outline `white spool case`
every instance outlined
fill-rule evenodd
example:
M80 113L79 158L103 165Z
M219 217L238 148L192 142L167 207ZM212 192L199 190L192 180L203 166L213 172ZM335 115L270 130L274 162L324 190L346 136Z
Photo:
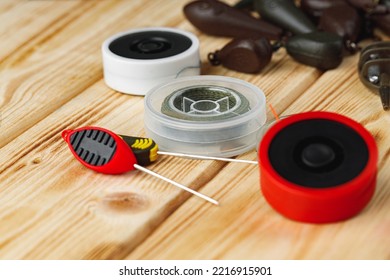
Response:
M200 75L199 41L197 37L189 32L174 28L160 27L151 27L147 28L134 29L114 35L106 40L102 45L102 54L104 74L104 79L107 85L113 89L123 93L137 95L145 95L147 91L157 85L174 79L178 77ZM138 59L130 58L118 55L110 50L110 44L124 36L151 31L179 34L188 38L191 42L191 46L182 52L172 55L168 57L152 59Z

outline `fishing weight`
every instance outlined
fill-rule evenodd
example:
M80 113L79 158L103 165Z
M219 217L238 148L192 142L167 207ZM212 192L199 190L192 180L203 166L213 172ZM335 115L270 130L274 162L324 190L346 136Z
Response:
M226 68L240 72L247 73L257 73L267 66L271 60L273 51L273 48L268 40L263 37L258 39L234 39L231 41L220 50L218 50L213 53L209 53L208 58L212 65L218 65L222 64Z
M286 46L287 53L298 62L315 67L321 70L328 70L336 68L342 62L343 56L343 43L341 38L333 33L321 32L311 32L313 33L302 34L292 37L287 41Z
M302 6L300 6L302 10L306 14L313 20L317 22L318 22L318 20L322 15L325 10L329 8L337 7L341 5L345 5L347 1L343 0L301 0L300 5Z
M383 31L388 35L390 35L390 14L387 14L383 15L373 15L372 18L373 22Z
M186 17L196 28L209 35L239 38L264 37L271 40L279 40L282 36L282 29L272 24L260 19L255 18L250 15L232 7L220 1L214 0L199 0L191 2L184 7L183 11Z
M262 18L279 26L284 29L289 31L294 34L301 34L310 33L316 31L316 27L309 19L292 1L280 0L255 0L254 5L255 9L258 11Z
M245 73L257 73L261 71L270 63L273 53L281 47L285 48L290 57L300 63L317 68L324 71L338 67L345 55L352 54L359 50L358 44L360 40L369 37L373 37L372 26L374 24L390 35L390 0L374 1L320 0L300 0L300 6L296 6L294 1L278 0L241 0L234 7L217 0L200 0L191 2L184 7L184 14L193 25L206 34L218 36L232 37L232 40L219 50L209 53L208 58L212 65L221 65L229 69ZM259 14L259 18L252 16L251 12Z
M273 52L278 50L281 46L285 47L288 54L294 59L300 63L315 67L321 70L327 70L335 68L341 63L343 56L343 40L338 36L332 33L322 32L311 32L313 33L300 34L290 37L286 43L278 42L272 46L269 41L264 38L254 39L234 39L221 49L209 54L208 59L212 65L222 65L229 69L245 73L258 73L270 63Z
M328 8L324 10L319 20L318 29L335 34L341 37L344 41L345 48L351 53L356 52L357 48L357 42L359 37L362 24L362 20L357 11L352 7L346 3L342 4L339 4Z
M347 0L350 4L359 9L369 14L385 14L390 12L390 1L386 0L375 1L371 0Z

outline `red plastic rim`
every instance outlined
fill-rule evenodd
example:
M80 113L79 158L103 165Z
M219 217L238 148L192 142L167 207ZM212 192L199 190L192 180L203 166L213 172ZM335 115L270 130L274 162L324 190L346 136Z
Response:
M339 114L328 112L307 112L294 115L281 119L267 131L262 140L258 149L261 189L265 198L271 205L276 210L288 218L302 222L319 223L335 222L349 218L360 212L370 200L373 195L375 190L377 169L378 151L375 140L371 134L360 124L353 120ZM293 183L280 176L272 166L269 158L268 151L273 138L282 130L286 127L294 123L314 119L321 119L330 120L341 123L353 129L360 135L367 145L369 153L368 160L366 165L360 174L351 180L343 184L327 188L319 189L304 187Z

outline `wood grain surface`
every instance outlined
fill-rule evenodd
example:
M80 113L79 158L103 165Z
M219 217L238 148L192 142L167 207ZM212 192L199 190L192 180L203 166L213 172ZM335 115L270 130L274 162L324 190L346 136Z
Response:
M338 69L324 72L296 63L281 50L274 54L272 61L261 74L250 75L210 66L207 62L207 54L222 47L229 39L207 36L196 29L183 17L182 8L188 1L159 0L153 1L131 0L52 1L2 0L0 4L0 129L0 259L390 259L390 114L382 110L379 99L360 83L356 70L358 54L346 58ZM360 122L374 135L379 148L378 179L376 192L371 202L358 216L343 222L321 225L298 223L282 217L267 204L260 190L258 167L243 164L196 160L162 156L150 169L212 197L220 201L220 207L215 206L148 175L135 171L116 176L99 174L84 167L74 159L61 137L62 130L88 125L102 126L120 134L144 136L143 117L143 97L121 94L106 86L103 79L100 48L103 40L116 33L133 28L160 26L176 27L192 32L199 37L202 63L202 74L236 77L260 87L280 116L312 110L323 110L341 113ZM256 151L251 151L237 158L256 160ZM273 118L269 111L268 118Z

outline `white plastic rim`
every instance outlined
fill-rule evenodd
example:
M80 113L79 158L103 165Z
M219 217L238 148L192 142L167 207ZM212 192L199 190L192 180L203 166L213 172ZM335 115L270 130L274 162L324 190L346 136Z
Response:
M199 39L192 33L175 28L161 27L147 27L143 28L134 29L116 34L105 40L102 45L102 54L104 78L105 82L110 88L123 93L137 95L144 95L152 88L157 85L174 79L178 77L191 76L200 75ZM180 34L191 40L191 46L186 50L173 56L155 59L134 59L120 56L112 52L109 48L110 44L117 39L126 35L151 31L159 31Z
M144 118L146 134L158 144L160 150L183 153L210 156L229 157L238 155L253 149L257 146L257 136L259 131L266 121L266 108L265 110L266 99L262 90L250 83L234 78L219 76L208 76L204 76L184 77L158 86L152 89L146 94L145 101L145 113ZM249 103L248 110L241 114L232 116L226 119L206 120L199 119L193 120L185 120L166 115L162 110L163 103L166 104L166 100L168 96L175 96L175 92L192 87L210 87L230 89L242 95Z

